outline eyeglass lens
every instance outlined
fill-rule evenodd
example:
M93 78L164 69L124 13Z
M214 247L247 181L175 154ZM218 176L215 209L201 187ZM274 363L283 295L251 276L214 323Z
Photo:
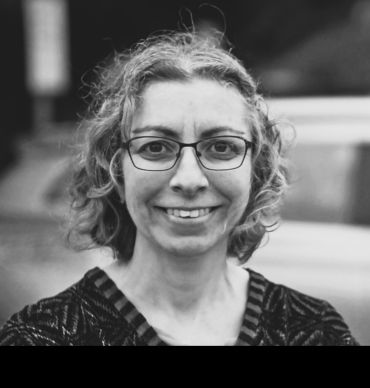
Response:
M181 148L180 144L169 139L158 137L140 137L131 139L129 149L131 158L134 165L140 169L157 171L170 169L174 166L178 159ZM239 167L242 163L244 159L246 151L246 142L241 138L230 136L221 136L203 140L197 143L196 147L197 155L201 163L205 168L217 170L232 169Z

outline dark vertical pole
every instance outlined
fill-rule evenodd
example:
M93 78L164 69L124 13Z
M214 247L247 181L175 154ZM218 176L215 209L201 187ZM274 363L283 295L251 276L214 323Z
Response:
M19 134L28 130L30 126L30 112L29 99L25 85L24 69L25 65L24 44L23 26L21 6L21 0L0 0L0 46L1 50L0 73L2 76L1 80L0 115L1 120L0 127L0 174L8 165L14 161L16 157L15 148L15 140Z

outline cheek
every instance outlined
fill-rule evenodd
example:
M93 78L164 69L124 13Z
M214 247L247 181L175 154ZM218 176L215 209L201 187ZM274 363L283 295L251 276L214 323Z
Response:
M223 175L222 179L222 183L219 187L219 190L222 191L224 196L229 199L231 208L235 209L240 211L245 209L248 203L251 187L251 171L249 165L240 170L235 170Z
M228 227L232 228L239 223L239 221L243 216L248 205L251 187L250 183L249 174L241 174L237 173L239 174L234 174L224 179L223 190L223 196L228 199L228 206L225 208L226 212L224 215L224 219L227 220Z
M250 188L249 184L244 187L239 187L239 191L234 194L233 202L232 207L236 214L235 215L237 218L241 216L244 212L247 206L249 201Z
M146 206L157 194L162 188L164 184L161 178L151 172L142 171L137 169L133 166L127 165L124 164L124 176L125 198L127 207L134 221L138 219L139 215L143 215L147 210Z
M123 166L124 183L125 201L130 214L135 223L137 218L137 209L140 209L140 204L144 199L143 197L147 191L147 187L146 186L147 180L143 179L142 175L143 172L137 169L131 165L131 161L125 159Z
M125 199L129 210L133 209L135 210L139 207L141 203L146 201L146 199L150 193L150 180L144 179L138 174L132 175L128 174L125 178Z

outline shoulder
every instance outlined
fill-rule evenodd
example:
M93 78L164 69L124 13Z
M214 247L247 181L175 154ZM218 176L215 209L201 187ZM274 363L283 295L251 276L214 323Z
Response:
M38 302L25 306L23 309L11 316L0 330L0 346L15 345L67 345L78 344L82 336L88 333L92 318L96 315L94 312L94 303L98 301L99 297L94 289L86 277L57 295L39 300Z
M68 323L65 319L70 315L70 311L73 305L79 306L73 298L73 290L71 288L53 297L43 299L33 304L25 306L23 309L11 316L0 331L0 345L62 345L67 339L67 333L65 329L68 329Z
M277 284L268 280L258 273L260 281L264 283L264 292L262 310L263 324L267 330L269 329L282 334L290 345L356 345L358 344L352 335L348 326L339 312L328 302L322 299L316 298L281 284Z

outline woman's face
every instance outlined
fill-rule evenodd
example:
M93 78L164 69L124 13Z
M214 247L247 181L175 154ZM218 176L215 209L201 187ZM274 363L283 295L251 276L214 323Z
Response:
M242 165L236 169L224 171L206 170L199 162L192 147L187 147L182 149L180 158L172 169L165 171L143 171L134 167L127 152L123 155L123 169L125 184L125 198L128 210L137 228L136 242L144 241L154 249L178 256L196 256L209 252L213 249L226 248L228 235L243 214L249 199L251 176L251 158L249 149ZM223 135L240 136L247 140L252 141L247 116L246 106L240 93L234 87L226 87L215 81L196 79L191 81L160 81L148 85L142 96L142 103L134 115L130 137L145 136L158 136L177 140L186 143L192 143L204 138Z

